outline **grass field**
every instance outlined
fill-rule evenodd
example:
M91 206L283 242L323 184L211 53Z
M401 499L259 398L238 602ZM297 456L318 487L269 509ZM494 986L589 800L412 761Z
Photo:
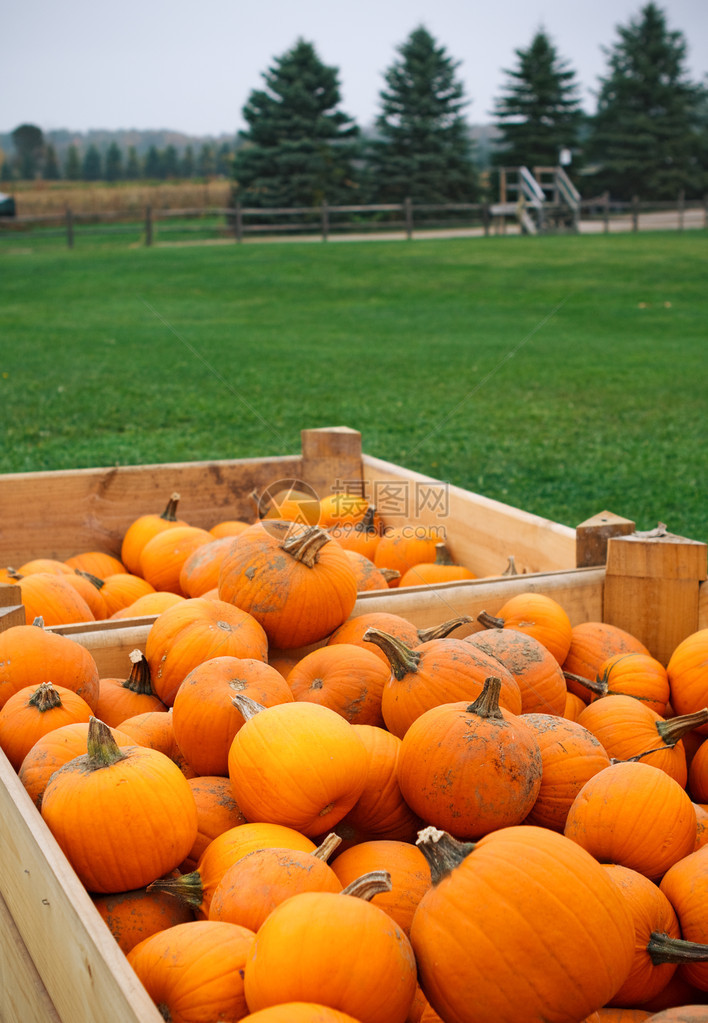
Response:
M284 454L298 451L300 428L343 424L362 430L365 451L570 525L606 509L635 519L641 530L663 521L672 532L708 541L708 305L706 232L602 236L508 237L431 241L134 248L85 242L74 250L22 238L0 248L0 375L3 434L0 472Z

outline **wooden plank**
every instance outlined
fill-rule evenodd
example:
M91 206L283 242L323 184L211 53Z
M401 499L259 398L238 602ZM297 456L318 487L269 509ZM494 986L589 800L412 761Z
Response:
M697 629L708 629L708 582L702 582L699 586L698 613L698 620Z
M2 994L0 1001L0 1023L22 1023L27 1020L36 1023L62 1023L33 962L3 898L0 895L0 990Z
M252 490L260 491L274 479L301 475L301 456L285 456L279 458L183 463L11 474L0 476L0 567L17 566L34 557L50 557L63 560L82 551L101 550L118 555L125 529L142 513L162 512L171 494L176 490L180 495L178 514L192 525L208 528L223 518L253 518Z
M661 523L656 530L612 538L608 541L604 609L604 620L633 634L645 644L655 658L665 664L680 641L699 628L699 588L708 576L707 544L670 534Z
M605 565L607 557L607 544L610 537L630 534L634 532L636 527L635 522L605 510L579 524L576 528L576 566L581 567Z
M3 824L0 834L0 893L60 1020L66 1023L163 1023L161 1015L138 979L26 792L4 754L0 750L0 814ZM43 1021L42 1015L18 1016L18 1021Z
M366 495L377 507L385 523L392 526L405 524L406 520L432 527L446 543L455 561L467 566L480 577L500 575L504 570L510 556L514 557L518 572L547 572L575 567L576 547L575 529L421 474L402 469L397 465L363 454L363 473Z
M320 499L335 493L361 494L362 464L362 450L361 433L348 427L334 427L322 429L309 429L301 431L302 457L302 477L316 492Z

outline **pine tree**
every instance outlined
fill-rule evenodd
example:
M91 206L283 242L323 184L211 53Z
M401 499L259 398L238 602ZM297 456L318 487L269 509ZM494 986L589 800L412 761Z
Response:
M48 181L55 180L59 180L61 177L56 151L53 145L50 143L45 146L44 163L42 171L42 175L43 179Z
M30 180L35 177L40 168L45 144L43 133L40 128L35 125L26 123L18 126L11 133L17 156L20 179Z
M66 180L74 181L81 179L81 162L79 152L77 146L72 144L68 147L64 169L64 176Z
M277 59L263 76L267 88L253 91L242 111L249 128L240 135L243 143L237 150L233 164L236 197L249 205L266 207L319 205L323 200L336 205L357 196L353 168L358 129L351 118L339 109L340 97L337 69L323 65L311 43L299 39L291 49Z
M100 152L95 144L91 144L85 153L82 166L82 179L86 181L96 181L101 179L102 173L102 162Z
M190 144L185 149L181 163L181 173L183 177L188 179L193 177L195 172L195 164L193 148Z
M125 179L131 181L138 180L141 176L141 166L135 145L128 148L125 170Z
M119 181L123 176L123 166L122 153L118 145L114 140L110 145L106 154L105 169L105 177L107 181Z
M232 177L233 157L229 143L223 142L219 147L216 157L216 169L218 174L228 177Z
M205 142L201 147L198 159L198 173L200 177L209 178L215 174L215 158L212 146Z
M146 178L151 179L158 179L162 177L162 161L160 152L155 145L151 145L146 155L144 169Z
M686 43L682 33L668 29L664 13L652 2L640 9L638 17L618 29L619 38L607 53L608 73L601 81L596 114L592 122L588 150L599 167L595 179L598 192L607 189L615 199L628 200L635 195L648 199L675 198L679 190L685 189L688 194L700 195L705 184L705 157L701 158L700 106L703 90L689 80L685 69Z
M385 73L386 88L380 93L381 111L376 120L377 136L370 145L368 156L371 194L377 202L399 202L408 197L419 202L475 201L477 187L471 139L461 110L467 105L462 84L456 76L458 64L422 25L415 29L398 49L399 57Z
M495 101L494 113L501 140L496 147L495 162L509 166L557 166L562 149L566 149L572 152L577 149L579 132L584 119L580 104L575 73L566 61L560 58L549 36L542 29L535 34L528 49L516 49L517 66L504 72L507 77L503 95Z

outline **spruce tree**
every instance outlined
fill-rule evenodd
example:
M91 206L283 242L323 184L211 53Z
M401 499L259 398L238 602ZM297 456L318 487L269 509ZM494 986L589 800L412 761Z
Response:
M86 181L96 181L101 179L102 173L102 162L100 152L95 144L91 144L85 153L82 166L82 179Z
M615 199L628 201L635 195L645 199L675 199L679 190L685 189L687 194L700 195L705 185L706 168L701 153L700 109L703 90L689 80L685 67L686 43L681 32L668 30L664 12L652 2L641 9L637 18L618 28L618 39L612 48L606 51L608 72L601 82L596 113L592 122L588 150L598 168L594 181L598 192L608 190Z
M584 119L581 109L575 72L558 54L554 45L544 30L537 31L527 49L516 49L517 64L514 68L504 70L507 80L503 88L504 94L495 100L494 113L497 127L500 133L500 140L496 147L495 162L509 166L526 166L532 168L539 166L557 166L562 149L573 151L577 148L579 131Z
M55 147L50 143L46 145L44 155L44 163L42 171L42 176L44 180L59 180L61 176Z
M197 163L199 176L203 178L207 178L211 177L215 174L216 164L213 148L209 143L203 143L200 149Z
M434 203L475 200L477 187L470 134L462 112L467 103L462 84L456 74L459 65L423 26L414 30L398 49L399 57L384 74L386 86L380 93L381 109L376 121L377 137L369 144L368 165L372 198L381 202L399 202L409 196L413 201Z
M145 177L149 179L158 179L162 177L162 161L161 154L155 145L151 145L149 148L145 158Z
M68 147L64 168L64 176L66 180L74 181L81 179L81 162L78 147L73 144Z
M132 181L137 180L141 177L141 167L139 158L135 146L130 146L128 149L124 175L126 180Z
M188 179L193 177L195 172L195 164L193 148L190 144L185 148L181 163L181 176Z
M252 91L242 113L249 127L241 136L241 142L234 159L235 197L248 205L264 207L314 206L325 200L331 204L343 203L357 197L353 168L358 129L351 118L339 109L340 95L337 69L322 64L311 42L299 39L291 49L278 58L263 76L266 88Z
M120 180L123 176L123 168L122 153L118 145L114 140L110 145L106 154L105 169L105 179L112 182Z

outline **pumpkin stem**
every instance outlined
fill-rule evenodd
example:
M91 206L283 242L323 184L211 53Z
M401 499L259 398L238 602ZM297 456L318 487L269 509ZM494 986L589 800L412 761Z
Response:
M161 519L168 521L177 521L176 517L177 507L181 495L177 492L173 492L169 499L166 508L160 516Z
M666 745L646 750L624 760L613 758L610 761L611 765L623 763L631 763L638 762L648 755L659 752L672 748Z
M353 530L362 533L378 535L378 531L374 525L376 510L375 506L370 504L361 520L356 523L353 527Z
M696 728L708 722L708 707L688 714L677 716L673 718L656 722L656 728L662 740L669 746L673 747L686 734Z
M445 638L460 626L470 623L474 620L471 617L462 615L448 620L436 626L418 630L418 637L421 644L430 641Z
M417 671L422 655L413 650L399 639L387 633L372 627L368 627L362 637L363 641L372 642L384 652L390 664L394 676L399 682L407 674Z
M342 837L331 831L313 853L314 856L326 862L334 851L342 843Z
M485 679L482 691L475 701L466 708L467 713L472 713L485 719L495 718L503 720L503 715L499 706L499 698L501 691L501 679L495 676L491 676Z
M201 876L196 870L186 874L171 878L162 878L154 881L147 886L147 891L160 891L176 898L181 902L198 908L202 906L204 899L204 891Z
M386 581L388 583L396 579L400 578L401 574L398 570L389 568L380 568L379 571Z
M99 591L105 584L104 580L86 571L78 569L74 569L75 573L91 582Z
M15 580L21 580L23 577L17 570L10 566L6 567L6 571L9 577Z
M256 506L256 515L258 519L264 519L269 509L269 505L264 501L262 495L259 495L255 489L249 494L249 496Z
M92 771L111 766L118 761L126 759L126 755L118 746L108 725L97 718L92 716L89 720L87 743L88 767Z
M38 616L33 619L32 625L41 628L45 628L44 620L42 616Z
M515 563L515 559L513 555L510 555L506 566L504 570L501 574L503 577L507 577L516 576L519 574Z
M593 681L584 677L573 674L574 673L564 671L563 674L566 679L575 682L600 697L608 695L608 686L607 681L600 679Z
M439 542L435 544L435 558L434 563L437 565L447 565L445 566L456 565L445 543L443 542Z
M232 697L232 702L242 715L246 722L262 711L266 709L264 705L243 694L237 694Z
M341 894L353 896L369 902L375 895L392 891L392 885L391 876L386 870L369 872L354 880L342 890Z
M58 691L50 681L45 683L41 683L28 700L28 705L35 707L38 711L42 713L62 705L61 697Z
M285 540L280 547L308 568L313 568L317 561L319 550L327 543L332 541L330 535L320 527L312 526L295 536Z
M677 964L708 961L708 945L671 937L666 933L652 932L647 947L647 951L654 965L667 964Z
M486 611L482 611L477 617L477 621L485 628L504 628L504 619L493 616Z
M470 842L460 842L448 833L432 826L428 826L419 832L416 843L424 854L430 868L432 883L436 885L453 870L475 849L476 843Z
M151 683L151 675L149 665L145 656L141 650L137 649L129 653L129 658L132 664L131 672L128 678L123 682L122 687L140 695L155 695Z

